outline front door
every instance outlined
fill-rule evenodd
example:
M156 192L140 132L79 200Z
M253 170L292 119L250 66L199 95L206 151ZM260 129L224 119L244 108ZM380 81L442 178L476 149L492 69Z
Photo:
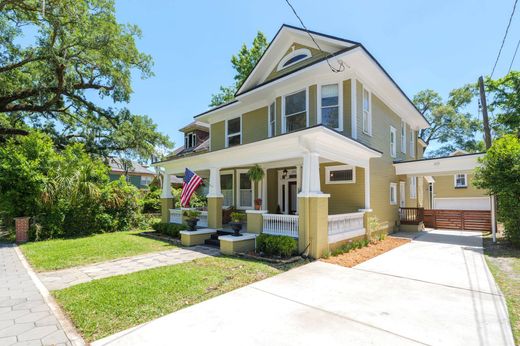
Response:
M400 182L400 195L399 193L400 201L400 207L404 208L406 206L405 197L406 197L405 192L405 182Z
M297 210L297 185L296 181L289 181L288 184L289 191L287 192L289 193L288 200L288 206L289 214L293 214L292 215L296 214Z

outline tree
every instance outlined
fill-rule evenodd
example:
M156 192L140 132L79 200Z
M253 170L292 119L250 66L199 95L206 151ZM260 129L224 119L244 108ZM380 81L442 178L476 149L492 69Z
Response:
M464 112L465 107L470 103L473 97L472 89L467 85L461 88L452 90L447 101L445 103L438 93L430 89L421 91L413 97L413 102L419 110L431 124L429 128L420 130L419 137L428 145L434 142L439 142L442 146L431 154L435 156L440 155L446 155L457 149L461 149L472 152L483 150L483 145L480 140L475 139L475 133L480 129L480 121L471 115L470 113Z
M236 72L234 77L235 85L227 87L223 86L220 87L220 92L212 95L210 105L212 107L220 105L233 100L236 92L252 71L266 49L268 45L267 39L262 32L258 31L256 36L253 41L251 48L248 48L244 43L236 56L235 54L231 58L232 65Z
M493 130L497 136L509 133L514 134L520 137L520 71L511 71L506 76L492 81L488 76L485 81L486 91L490 97L489 108L494 114L492 120L492 124Z
M152 76L150 56L139 51L134 42L142 34L136 25L124 25L116 22L114 0L46 0L42 11L42 2L37 0L0 0L0 135L24 134L29 126L49 133L57 145L62 147L72 142L84 142L88 151L109 155L110 151L130 150L141 156L149 156L153 147L157 145L172 146L167 137L157 132L155 128L146 130L142 136L136 136L132 128L153 125L150 119L144 116L132 114L120 105L129 102L132 91L131 82L132 72L140 72L142 79Z
M488 190L490 194L496 195L498 202L497 214L498 220L504 223L506 237L516 246L520 246L520 144L520 140L516 135L510 134L502 137L494 141L491 147L480 161L481 166L476 168L474 183L477 187Z

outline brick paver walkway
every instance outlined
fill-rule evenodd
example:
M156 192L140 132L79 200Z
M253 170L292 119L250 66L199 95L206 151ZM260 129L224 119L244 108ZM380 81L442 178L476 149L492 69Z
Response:
M0 243L0 345L67 345L71 344L58 321L15 252L14 245Z
M216 256L220 255L219 249L205 246L195 246L188 249L184 248L176 248L171 250L155 253L146 254L94 264L49 272L38 273L40 279L49 290L58 290L82 283L117 275L121 275L148 269L187 262L199 258L210 256Z

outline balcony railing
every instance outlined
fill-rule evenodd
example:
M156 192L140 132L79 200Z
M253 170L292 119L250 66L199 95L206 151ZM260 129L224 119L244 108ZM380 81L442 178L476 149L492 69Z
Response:
M403 224L409 224L416 225L424 221L424 208L401 208L399 209L400 219L400 223Z
M366 234L364 226L363 221L364 212L357 212L353 213L330 215L328 217L328 233L329 243L334 243L343 240L352 238Z
M298 215L271 214L263 214L263 233L274 235L281 235L290 236L296 238L298 237Z

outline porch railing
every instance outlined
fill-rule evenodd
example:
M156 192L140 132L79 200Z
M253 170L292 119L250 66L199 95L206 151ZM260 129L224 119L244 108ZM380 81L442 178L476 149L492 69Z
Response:
M180 209L170 209L170 223L181 224L183 223L182 215L183 211Z
M357 212L353 213L330 215L328 217L328 231L329 243L333 243L342 240L353 238L365 234L365 230L364 226L363 221L364 212Z
M263 233L274 235L281 235L290 236L296 238L298 237L298 215L271 214L262 214L263 218Z
M189 208L182 208L180 209L170 209L170 223L182 224L183 222L183 212L187 210L192 210ZM206 211L200 211L199 220L197 224L198 226L203 227L208 227L208 212Z
M400 219L400 223L403 224L409 224L416 225L424 221L424 208L400 208L399 211Z

